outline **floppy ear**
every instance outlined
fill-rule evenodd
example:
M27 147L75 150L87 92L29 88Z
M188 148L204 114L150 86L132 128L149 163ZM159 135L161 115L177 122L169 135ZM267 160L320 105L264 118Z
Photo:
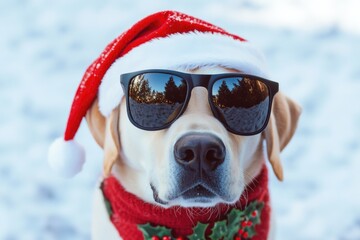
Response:
M272 112L270 117L269 122L267 127L263 133L266 142L268 158L275 174L277 178L281 181L283 180L283 170L280 159L280 153L287 145L294 134L301 111L301 107L296 103L292 100L280 92L275 95L272 108Z
M91 133L98 145L102 148L104 148L105 129L106 123L106 118L101 114L99 110L98 99L96 99L93 103L92 105L87 112L85 117Z
M117 106L112 112L109 118L107 119L106 124L105 138L104 149L104 161L103 168L104 176L106 177L110 175L112 167L115 163L116 162L120 160L120 154L121 148L119 132L119 106Z
M118 125L119 117L119 107L115 108L110 115L110 117L106 118L100 113L98 104L98 100L96 99L89 110L87 111L86 118L90 131L95 140L104 151L104 157L103 168L104 176L108 176L114 163L119 159L119 154L120 146Z

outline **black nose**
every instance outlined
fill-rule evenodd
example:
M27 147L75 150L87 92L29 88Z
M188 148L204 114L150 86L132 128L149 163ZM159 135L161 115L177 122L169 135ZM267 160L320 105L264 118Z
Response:
M196 133L192 133L183 136L177 141L174 147L174 153L175 159L179 164L196 171L201 173L202 171L209 172L214 171L217 167L223 163L226 155L225 147L222 141L217 137L211 134Z

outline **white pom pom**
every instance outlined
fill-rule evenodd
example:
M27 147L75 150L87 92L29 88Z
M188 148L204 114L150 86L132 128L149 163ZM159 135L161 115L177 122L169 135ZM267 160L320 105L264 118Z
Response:
M49 149L48 155L48 159L50 167L61 176L69 178L74 176L82 170L82 167L85 161L85 152L82 146L78 143L73 140L66 141L62 138L57 138L52 144Z

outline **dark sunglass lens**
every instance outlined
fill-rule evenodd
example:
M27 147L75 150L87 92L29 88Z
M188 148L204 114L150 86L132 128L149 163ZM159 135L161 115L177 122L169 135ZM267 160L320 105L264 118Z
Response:
M258 80L246 77L232 77L219 80L214 83L212 90L212 100L222 121L224 121L229 127L229 128L238 133L245 134L252 134L264 127L268 114L270 108L269 103L269 92L267 86L262 82Z
M129 88L129 108L132 119L140 126L151 129L161 128L175 119L181 110L185 101L187 89L186 81L181 78L170 74L160 73L146 73L144 74L138 75L131 80Z

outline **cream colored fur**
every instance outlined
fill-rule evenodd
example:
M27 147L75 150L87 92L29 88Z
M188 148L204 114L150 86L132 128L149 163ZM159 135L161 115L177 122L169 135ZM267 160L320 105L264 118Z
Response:
M201 86L193 89L190 101L185 113L166 130L156 131L147 131L141 130L132 125L127 116L124 98L119 105L106 120L99 112L97 101L87 113L87 120L92 133L97 142L104 150L104 177L111 172L116 177L126 190L136 195L145 201L155 204L152 191L150 187L150 180L158 190L160 198L164 198L173 186L172 170L168 161L174 161L172 154L175 142L183 135L189 132L200 132L211 133L217 136L223 141L227 151L227 157L230 162L228 174L232 180L227 186L234 202L239 198L247 184L258 174L265 158L269 160L275 174L279 180L283 180L284 176L280 158L280 153L290 140L294 133L301 110L299 106L280 92L275 97L270 121L264 133L252 136L240 136L228 132L218 120L213 117L207 98L207 90ZM105 209L101 192L97 189L95 193L92 233L93 239L120 239L117 233L109 219ZM234 70L217 67L205 67L196 69L190 72L211 74L229 72L234 72ZM170 205L199 206L194 203L182 201L168 203ZM264 157L263 144L266 139L266 155ZM269 239L273 237L274 233L272 228Z

